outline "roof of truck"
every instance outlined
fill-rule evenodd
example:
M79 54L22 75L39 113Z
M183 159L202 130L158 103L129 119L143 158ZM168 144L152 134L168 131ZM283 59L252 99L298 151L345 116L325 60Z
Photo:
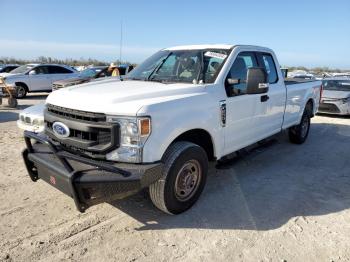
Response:
M165 50L190 50L207 49L229 49L233 47L233 45L223 44L205 44L201 45L192 45L176 46L168 48L163 49Z
M231 49L234 47L243 47L249 49L257 50L262 51L267 51L272 52L272 50L268 48L260 46L249 45L245 45L239 44L239 45L219 44L203 44L199 45L192 45L176 46L168 48L162 49L165 50L173 51L176 50L196 50L215 49Z

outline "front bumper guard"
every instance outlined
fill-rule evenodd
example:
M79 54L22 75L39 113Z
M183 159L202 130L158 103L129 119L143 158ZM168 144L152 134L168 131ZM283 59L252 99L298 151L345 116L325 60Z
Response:
M24 137L27 148L22 153L23 159L31 180L35 182L41 179L73 198L76 206L80 212L84 212L87 208L100 203L107 202L134 194L160 179L161 175L162 163L142 164L135 164L115 163L104 161L99 161L73 154L61 149L61 147L51 142L45 135L24 131ZM32 140L37 141L32 144Z

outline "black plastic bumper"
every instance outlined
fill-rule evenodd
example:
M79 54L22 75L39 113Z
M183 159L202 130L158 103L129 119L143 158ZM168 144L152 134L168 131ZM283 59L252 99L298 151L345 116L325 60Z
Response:
M113 163L105 161L98 161L88 158L72 154L66 151L61 150L59 146L54 145L45 135L25 131L24 136L27 148L22 153L24 161L30 177L34 182L41 179L73 198L77 208L80 212L84 212L87 208L96 204L126 197L133 194L155 182L161 177L162 163L148 164L135 164ZM38 141L32 145L31 140Z

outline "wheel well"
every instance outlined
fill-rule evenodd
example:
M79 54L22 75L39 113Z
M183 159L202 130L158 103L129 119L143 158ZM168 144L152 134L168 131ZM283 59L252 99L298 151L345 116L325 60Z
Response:
M306 107L308 107L310 114L311 112L310 116L313 117L314 115L314 109L313 111L314 107L314 103L312 99L310 98L307 102Z
M29 91L28 87L25 83L21 82L15 82L15 85L18 86L22 86L26 89L27 93Z
M191 142L200 146L204 149L207 154L208 160L214 160L214 148L212 139L210 134L206 131L202 129L192 129L178 136L173 142L184 141L186 141Z

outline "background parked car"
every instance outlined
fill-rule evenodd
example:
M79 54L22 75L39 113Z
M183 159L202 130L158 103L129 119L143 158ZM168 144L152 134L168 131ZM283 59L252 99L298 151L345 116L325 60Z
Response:
M84 83L89 82L92 80L105 77L109 77L113 75L113 73L117 76L119 77L124 75L131 71L133 68L133 66L125 65L121 65L117 66L113 65L114 66L102 66L90 67L80 72L77 76L77 77L61 80L54 82L52 86L52 90L58 90L58 89L66 87Z
M44 130L44 115L43 113L45 108L45 104L43 102L42 104L38 104L33 106L28 107L19 114L19 118L17 122L17 126L22 129L37 133L43 132Z
M107 66L97 66L95 67L91 67L83 70L79 72L77 76L72 78L56 81L53 83L52 88L53 91L61 88L79 84L88 82L98 77L101 72L107 68Z
M334 114L343 115L350 115L350 78L338 77L336 78L328 78L323 81L323 92L320 105L318 111L320 113Z
M9 73L0 73L0 77L4 78L6 84L15 85L16 87L16 98L24 98L28 92L35 92L52 91L52 83L55 81L74 77L78 75L78 72L71 67L65 65L47 64L28 64L19 67L13 70Z
M17 68L18 66L19 68L19 65L9 64L5 65L0 65L0 73L8 73L13 70Z

